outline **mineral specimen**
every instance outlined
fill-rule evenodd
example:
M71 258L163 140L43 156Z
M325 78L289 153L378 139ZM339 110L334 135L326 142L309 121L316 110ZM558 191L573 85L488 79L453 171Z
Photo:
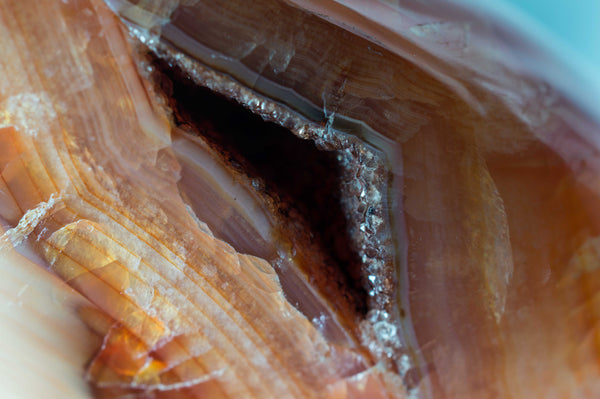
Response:
M538 76L512 58L525 48L489 34L487 22L453 5L401 7L394 2L214 1L122 0L18 1L0 1L0 175L2 302L2 352L7 360L0 374L2 391L17 397L403 398L592 397L600 394L598 352L598 236L598 126L591 111L550 76Z

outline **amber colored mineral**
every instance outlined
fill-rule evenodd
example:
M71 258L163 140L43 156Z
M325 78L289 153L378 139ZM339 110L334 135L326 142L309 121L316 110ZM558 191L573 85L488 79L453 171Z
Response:
M244 1L0 0L0 352L0 389L10 397L261 398L592 398L600 395L600 242L598 125L582 106L544 81L504 63L486 47L488 38L476 25L472 44L464 24L420 24L420 7L408 11L389 2ZM292 136L298 152L318 154L295 165L297 181L281 183L265 162L224 137L233 124L250 144L263 128ZM293 188L314 180L314 197ZM226 107L219 119L207 105L213 100ZM311 217L338 215L317 223Z
M273 267L263 259L239 253L212 234L183 201L176 184L181 170L171 148L170 128L164 112L149 100L132 59L125 33L116 16L101 1L45 2L6 2L2 4L2 75L7 77L1 87L2 120L1 141L3 217L9 227L3 236L2 253L10 254L13 245L27 252L47 270L40 269L39 274L53 273L88 301L75 309L102 341L84 374L98 395L152 394L156 397L188 396L278 398L289 397L348 396L346 378L365 372L363 379L372 391L382 390L385 383L360 352L329 344L315 327L285 299ZM42 363L35 380L52 377L52 364ZM36 353L13 354L37 362ZM29 387L15 387L15 394L28 392ZM10 268L13 258L3 258L3 265ZM49 328L59 321L48 320Z

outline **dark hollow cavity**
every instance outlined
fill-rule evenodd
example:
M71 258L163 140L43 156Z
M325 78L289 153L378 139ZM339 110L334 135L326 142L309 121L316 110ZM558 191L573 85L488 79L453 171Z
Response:
M147 54L154 71L153 77L156 88L169 102L175 124L187 131L202 136L211 147L221 153L226 161L239 172L262 182L261 189L262 193L276 199L277 210L287 223L303 223L310 233L310 238L322 248L325 255L333 261L338 280L332 283L340 286L334 292L342 292L352 298L358 314L365 315L367 310L367 294L362 284L361 271L362 263L349 235L349 227L341 202L341 179L342 169L339 164L337 151L327 151L318 149L313 141L299 138L287 129L274 123L265 121L239 103L194 83L183 70L152 54Z

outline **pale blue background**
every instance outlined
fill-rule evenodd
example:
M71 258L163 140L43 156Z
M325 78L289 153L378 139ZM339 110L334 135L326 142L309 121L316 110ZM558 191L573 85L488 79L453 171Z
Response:
M557 36L558 40L562 40L564 44L570 47L584 59L600 68L600 0L503 0L518 10L540 23L540 25Z
M462 4L471 9L481 11L505 27L509 27L538 47L544 49L549 58L555 61L554 68L548 68L548 62L529 66L540 70L532 72L549 81L583 109L600 124L600 0L447 0ZM533 59L533 63L539 60Z

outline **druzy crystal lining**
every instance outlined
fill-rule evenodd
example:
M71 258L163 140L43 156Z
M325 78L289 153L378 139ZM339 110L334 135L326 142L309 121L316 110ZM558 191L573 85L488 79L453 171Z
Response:
M162 43L153 35L131 26L128 30L136 40L161 58L173 68L181 68L197 85L201 85L238 102L266 120L277 123L301 138L314 141L319 149L336 153L342 177L341 205L348 220L352 242L351 247L355 249L362 263L362 279L368 294L368 315L363 322L361 332L364 342L376 356L383 360L399 358L398 352L410 353L411 349L395 331L402 329L398 307L398 270L400 259L396 259L394 240L402 240L392 236L393 226L401 221L393 221L390 210L397 206L393 197L399 194L396 181L399 177L399 169L392 170L392 163L398 159L397 148L393 143L372 131L370 135L377 144L388 143L384 152L354 136L334 128L331 124L335 117L324 108L325 119L321 122L313 122L284 106L246 88L224 74L208 69L202 64ZM369 129L359 123L339 116L336 123L351 131ZM147 59L140 62L141 72L150 75L155 68ZM256 181L253 187L261 192L261 182ZM403 372L407 372L407 359L403 358ZM319 314L309 314L309 318L319 320ZM285 273L286 268L280 266L280 273ZM291 292L287 297L296 298Z

